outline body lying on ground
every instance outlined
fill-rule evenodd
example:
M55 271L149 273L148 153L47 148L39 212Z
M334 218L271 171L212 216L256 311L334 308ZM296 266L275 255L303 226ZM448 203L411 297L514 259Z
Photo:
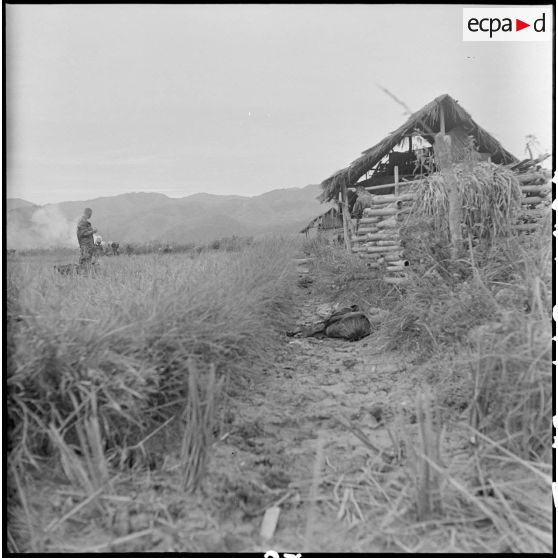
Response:
M366 315L361 311L357 305L351 305L353 306L340 309L334 312L326 319L310 327L303 328L299 331L288 333L288 335L293 336L299 333L304 337L308 337L312 336L321 337L325 336L333 338L341 338L355 341L367 336L371 333L371 325Z

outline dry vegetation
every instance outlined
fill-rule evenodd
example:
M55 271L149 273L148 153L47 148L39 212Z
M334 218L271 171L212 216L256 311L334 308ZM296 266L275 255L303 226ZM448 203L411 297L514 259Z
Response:
M100 518L107 510L98 495L105 490L109 493L116 474L136 466L159 467L164 455L148 448L158 430L179 415L188 427L176 429L183 435L184 483L188 489L195 489L203 472L206 446L215 432L218 401L223 384L244 382L252 364L269 359L288 310L293 277L292 244L278 240L260 243L236 254L223 253L205 254L193 259L182 256L148 256L109 258L90 276L60 276L44 258L23 258L8 265L7 289L8 333L8 420L10 477L10 538L13 550L52 550L48 535L66 523L65 517L47 527L38 509L28 505L33 477L65 476L87 496L80 508L92 507Z
M428 192L419 202L423 215L429 203L432 219L407 220L404 246L413 261L406 286L389 287L377 280L362 280L367 268L361 260L316 241L307 242L306 250L317 257L322 279L318 284L332 298L350 293L360 304L389 309L376 335L381 336L385 349L416 356L411 374L419 387L414 409L395 416L389 426L393 446L387 459L371 446L370 459L356 499L362 510L367 506L385 508L385 520L378 530L360 522L352 531L356 550L365 550L378 542L403 551L496 552L549 552L553 551L551 485L552 458L550 429L552 413L551 288L552 262L550 214L534 234L521 237L510 235L504 221L514 198L498 194L501 205L493 203L494 191L483 197L484 186L475 175L466 177L473 186L468 193L471 212L464 216L467 223L474 211L483 216L485 226L474 246L470 237L461 259L452 262L445 223L437 218L445 212L435 205L447 203L434 179L424 184ZM385 473L386 463L400 465L393 471ZM501 193L506 187L500 176L496 190Z
M226 418L226 398L234 385L247 385L254 363L272 360L285 328L296 282L292 261L298 247L288 242L255 243L235 253L203 253L197 257L150 255L106 259L93 276L66 277L58 275L44 257L15 258L7 267L9 458L9 546L12 551L101 550L160 549L159 543L141 544L142 537L156 533L160 538L172 522L174 500L149 504L158 523L142 521L142 509L119 516L125 498L116 487L152 494L166 459L164 448L173 445L181 457L176 470L181 482L170 489L193 495L203 483L211 446ZM323 300L349 299L365 309L380 308L383 319L373 332L386 350L411 355L415 360L405 379L419 388L408 394L414 401L412 408L399 409L385 424L392 446L379 448L350 421L344 422L348 435L358 438L369 455L358 477L331 479L322 472L322 454L317 451L310 498L340 506L335 534L347 551L369 551L372 547L398 551L499 552L548 552L552 551L551 454L551 271L550 222L543 223L537 233L522 237L509 235L504 222L515 198L503 194L507 183L499 176L496 194L484 188L489 173L469 175L470 235L459 260L450 261L447 235L437 218L445 201L431 180L421 211L432 214L432 220L408 221L405 248L413 254L406 286L387 285L357 257L317 240L306 242L302 250L313 257L314 287ZM77 547L66 542L85 526L94 524L112 534L108 539ZM48 481L71 485L79 497L45 503L56 491L37 492ZM219 496L223 510L238 506L228 493L243 490L224 477ZM212 550L198 542L182 550ZM312 530L315 507L311 507L306 530ZM479 218L490 227L474 229Z

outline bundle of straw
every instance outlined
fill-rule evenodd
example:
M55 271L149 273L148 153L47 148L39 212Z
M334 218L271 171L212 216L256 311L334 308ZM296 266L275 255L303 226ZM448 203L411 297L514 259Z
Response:
M489 238L510 235L511 227L521 206L521 192L516 175L507 168L488 162L482 162L474 165L464 163L456 166L458 194L461 207L461 221L474 236ZM441 231L449 231L448 214L449 210L448 193L443 177L439 172L427 177L414 188L416 196L410 213L432 218L436 228Z

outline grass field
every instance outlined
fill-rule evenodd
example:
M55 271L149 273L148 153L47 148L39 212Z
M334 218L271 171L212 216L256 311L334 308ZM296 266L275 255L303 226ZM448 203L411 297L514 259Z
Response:
M345 489L361 518L348 527L344 521L323 528L322 537L334 536L346 550L365 551L376 545L407 551L490 552L548 552L552 549L550 428L552 411L551 338L551 255L548 224L538 233L520 241L514 237L467 252L455 263L431 249L439 244L415 234L414 252L421 252L421 264L410 267L411 280L406 287L389 286L343 249L315 241L304 244L282 240L259 242L235 252L122 256L103 259L91 275L63 276L53 270L53 264L70 262L67 252L10 257L7 265L9 497L8 548L21 551L161 549L162 542L142 543L142 537L171 530L171 518L185 516L179 507L190 501L190 525L197 525L196 506L212 497L217 508L238 492L248 488L225 473L217 487L198 490L211 463L211 448L227 424L230 400L259 381L256 371L272 366L286 343L285 333L303 293L296 294L297 275L292 259L303 250L313 258L314 298L308 302L348 300L366 309L381 309L383 318L372 334L387 353L412 357L413 368L393 376L394 391L413 406L388 424L395 459L387 468L373 450L359 474L360 482ZM168 482L171 495L161 502L137 505L138 494L152 494ZM298 382L292 381L294 412L304 378L315 374L314 368L296 370ZM213 550L211 544L180 542L175 550ZM311 357L327 370L330 366L317 345ZM315 492L322 490L319 473L308 471ZM170 452L179 454L178 470L166 460ZM215 535L222 527L210 521L203 529ZM314 424L296 423L300 429L313 430ZM155 513L159 528L145 519ZM124 506L126 529L119 527ZM276 458L271 440L269 459Z
M289 308L290 285L293 281L292 244L278 240L260 243L237 253L207 253L194 258L183 255L151 255L103 259L91 275L63 276L53 270L53 264L60 261L60 255L12 258L7 266L8 356L8 394L11 486L21 488L20 501L25 502L24 488L18 480L30 466L35 472L59 466L70 478L92 492L110 480L110 470L141 459L156 460L161 455L146 456L142 439L184 407L194 415L205 405L207 397L218 398L220 385L245 381L253 364L269 358ZM197 442L203 439L201 431L212 426L216 418L214 409L198 422ZM198 387L201 398L188 410L187 400ZM206 384L213 374L215 385L208 390Z
M549 217L536 234L526 237L508 236L466 251L459 261L450 261L447 250L436 251L444 242L414 232L407 246L418 262L410 267L406 287L390 287L366 276L365 265L341 250L334 251L319 242L307 243L307 253L315 255L320 271L319 287L333 300L350 295L365 307L383 308L385 317L376 333L386 350L415 356L411 376L418 389L411 395L417 425L401 425L397 437L405 440L409 456L407 474L391 480L405 485L404 477L414 479L407 497L415 500L412 528L399 518L384 531L398 541L397 547L409 551L429 551L424 536L435 542L438 549L450 552L550 552L552 548L551 456L552 378L552 273L551 226ZM396 508L405 509L403 492L384 490L376 503L397 517ZM354 531L354 537L371 540L370 533L365 526Z

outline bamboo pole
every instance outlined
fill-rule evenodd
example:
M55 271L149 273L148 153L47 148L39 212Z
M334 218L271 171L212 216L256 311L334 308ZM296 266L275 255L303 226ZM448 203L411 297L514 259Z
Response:
M372 234L374 233L369 233L367 234L357 235L353 238L353 241L356 242L377 242L373 239L368 237L368 235L368 234Z
M370 224L379 222L382 219L378 216L376 217L369 217L360 219L359 226L363 224Z
M398 229L401 225L401 219L396 221L395 216L389 219L386 219L377 223L377 228L385 229L386 228L394 228Z
M524 223L522 224L512 225L511 228L517 230L522 231L526 231L535 230L540 227L540 223Z
M401 246L401 248L404 244L403 240L399 238L400 237L394 235L394 236L384 239L379 239L369 238L370 242L372 242L379 246L390 246L394 245ZM372 236L374 235L369 235Z
M387 184L377 185L364 187L365 190L369 192L374 192L372 191L388 188L395 188L395 183L391 183ZM416 180L412 181L400 182L399 185L400 189L409 187L418 184L422 182L422 180ZM353 185L348 189L353 190L357 189Z
M378 240L377 243L378 246L401 246L401 240L394 239L392 240Z
M551 209L549 206L545 206L533 208L527 208L525 205L517 215L519 221L522 217L524 219L528 218L529 219L541 219L545 217L550 213Z
M537 196L528 196L530 197L521 198L521 204L524 205L528 205L541 203L545 201L548 201L549 198L545 198Z
M379 232L379 230L378 226L370 226L363 228L359 228L355 236L365 236L366 234Z
M345 247L350 253L351 247L351 240L350 236L348 223L350 222L350 217L348 209L348 198L346 185L343 183L340 194L341 194L343 225L344 233Z
M353 244L369 243L371 240L365 236L357 236L353 238Z
M398 261L405 257L403 251L396 251L376 252L372 252L367 250L366 252L362 251L363 255L365 253L368 257L377 258L383 258L387 261Z
M355 252L365 251L370 247L375 247L375 244L374 244L367 242L362 242L364 243L359 243L359 244L352 247L352 251Z
M364 215L369 216L390 216L399 213L398 209L394 207L388 208L377 208L379 209L366 208L364 211Z
M364 215L369 216L379 216L383 217L391 215L403 214L410 213L410 207L403 207L397 205L397 201L393 204L388 204L370 207L364 209Z
M405 255L403 251L402 251L398 253L397 252L385 254L384 257L385 261L388 262L398 261L402 258L406 256Z
M401 200L395 200L391 202L389 202L375 203L374 205L369 208L374 210L379 209L394 208L398 209L402 209L403 207L403 203L405 203Z
M410 264L411 263L407 260L397 260L393 261L390 261L388 265L391 267L396 267L401 268L408 267Z
M364 239L362 238L367 238L367 235L371 234L375 234L379 232L381 230L376 227L369 227L366 229L361 229L357 230L354 237L353 238L355 241L357 238Z
M392 194L382 195L373 195L372 200L371 198L371 203L375 205L379 205L385 203L391 203L399 201L403 202L408 201L413 201L417 196L413 193L408 193L406 194L401 194L397 196Z
M521 191L524 193L536 193L540 192L549 193L551 192L551 187L550 187L546 184L542 185L530 185L520 186Z
M532 172L528 172L517 176L518 180L521 184L527 184L533 180L543 179L547 180L551 177L550 173L544 173L540 171L534 171Z
M370 240L399 240L399 229L394 230L384 231L385 232L369 233L366 237Z
M386 261L381 257L377 257L373 254L368 254L365 252L359 252L358 257L361 258L374 260L376 263L380 263L384 261Z
M380 253L397 252L401 252L401 247L396 245L392 245L394 246L376 246L368 247L367 250L370 253Z
M393 200L395 201L389 202L373 203L372 201L370 206L364 209L376 210L383 209L395 209L393 208L399 209L403 207L403 202L398 200Z
M394 195L397 196L399 195L399 170L397 165L395 165L394 168L394 184L395 182L394 191Z

